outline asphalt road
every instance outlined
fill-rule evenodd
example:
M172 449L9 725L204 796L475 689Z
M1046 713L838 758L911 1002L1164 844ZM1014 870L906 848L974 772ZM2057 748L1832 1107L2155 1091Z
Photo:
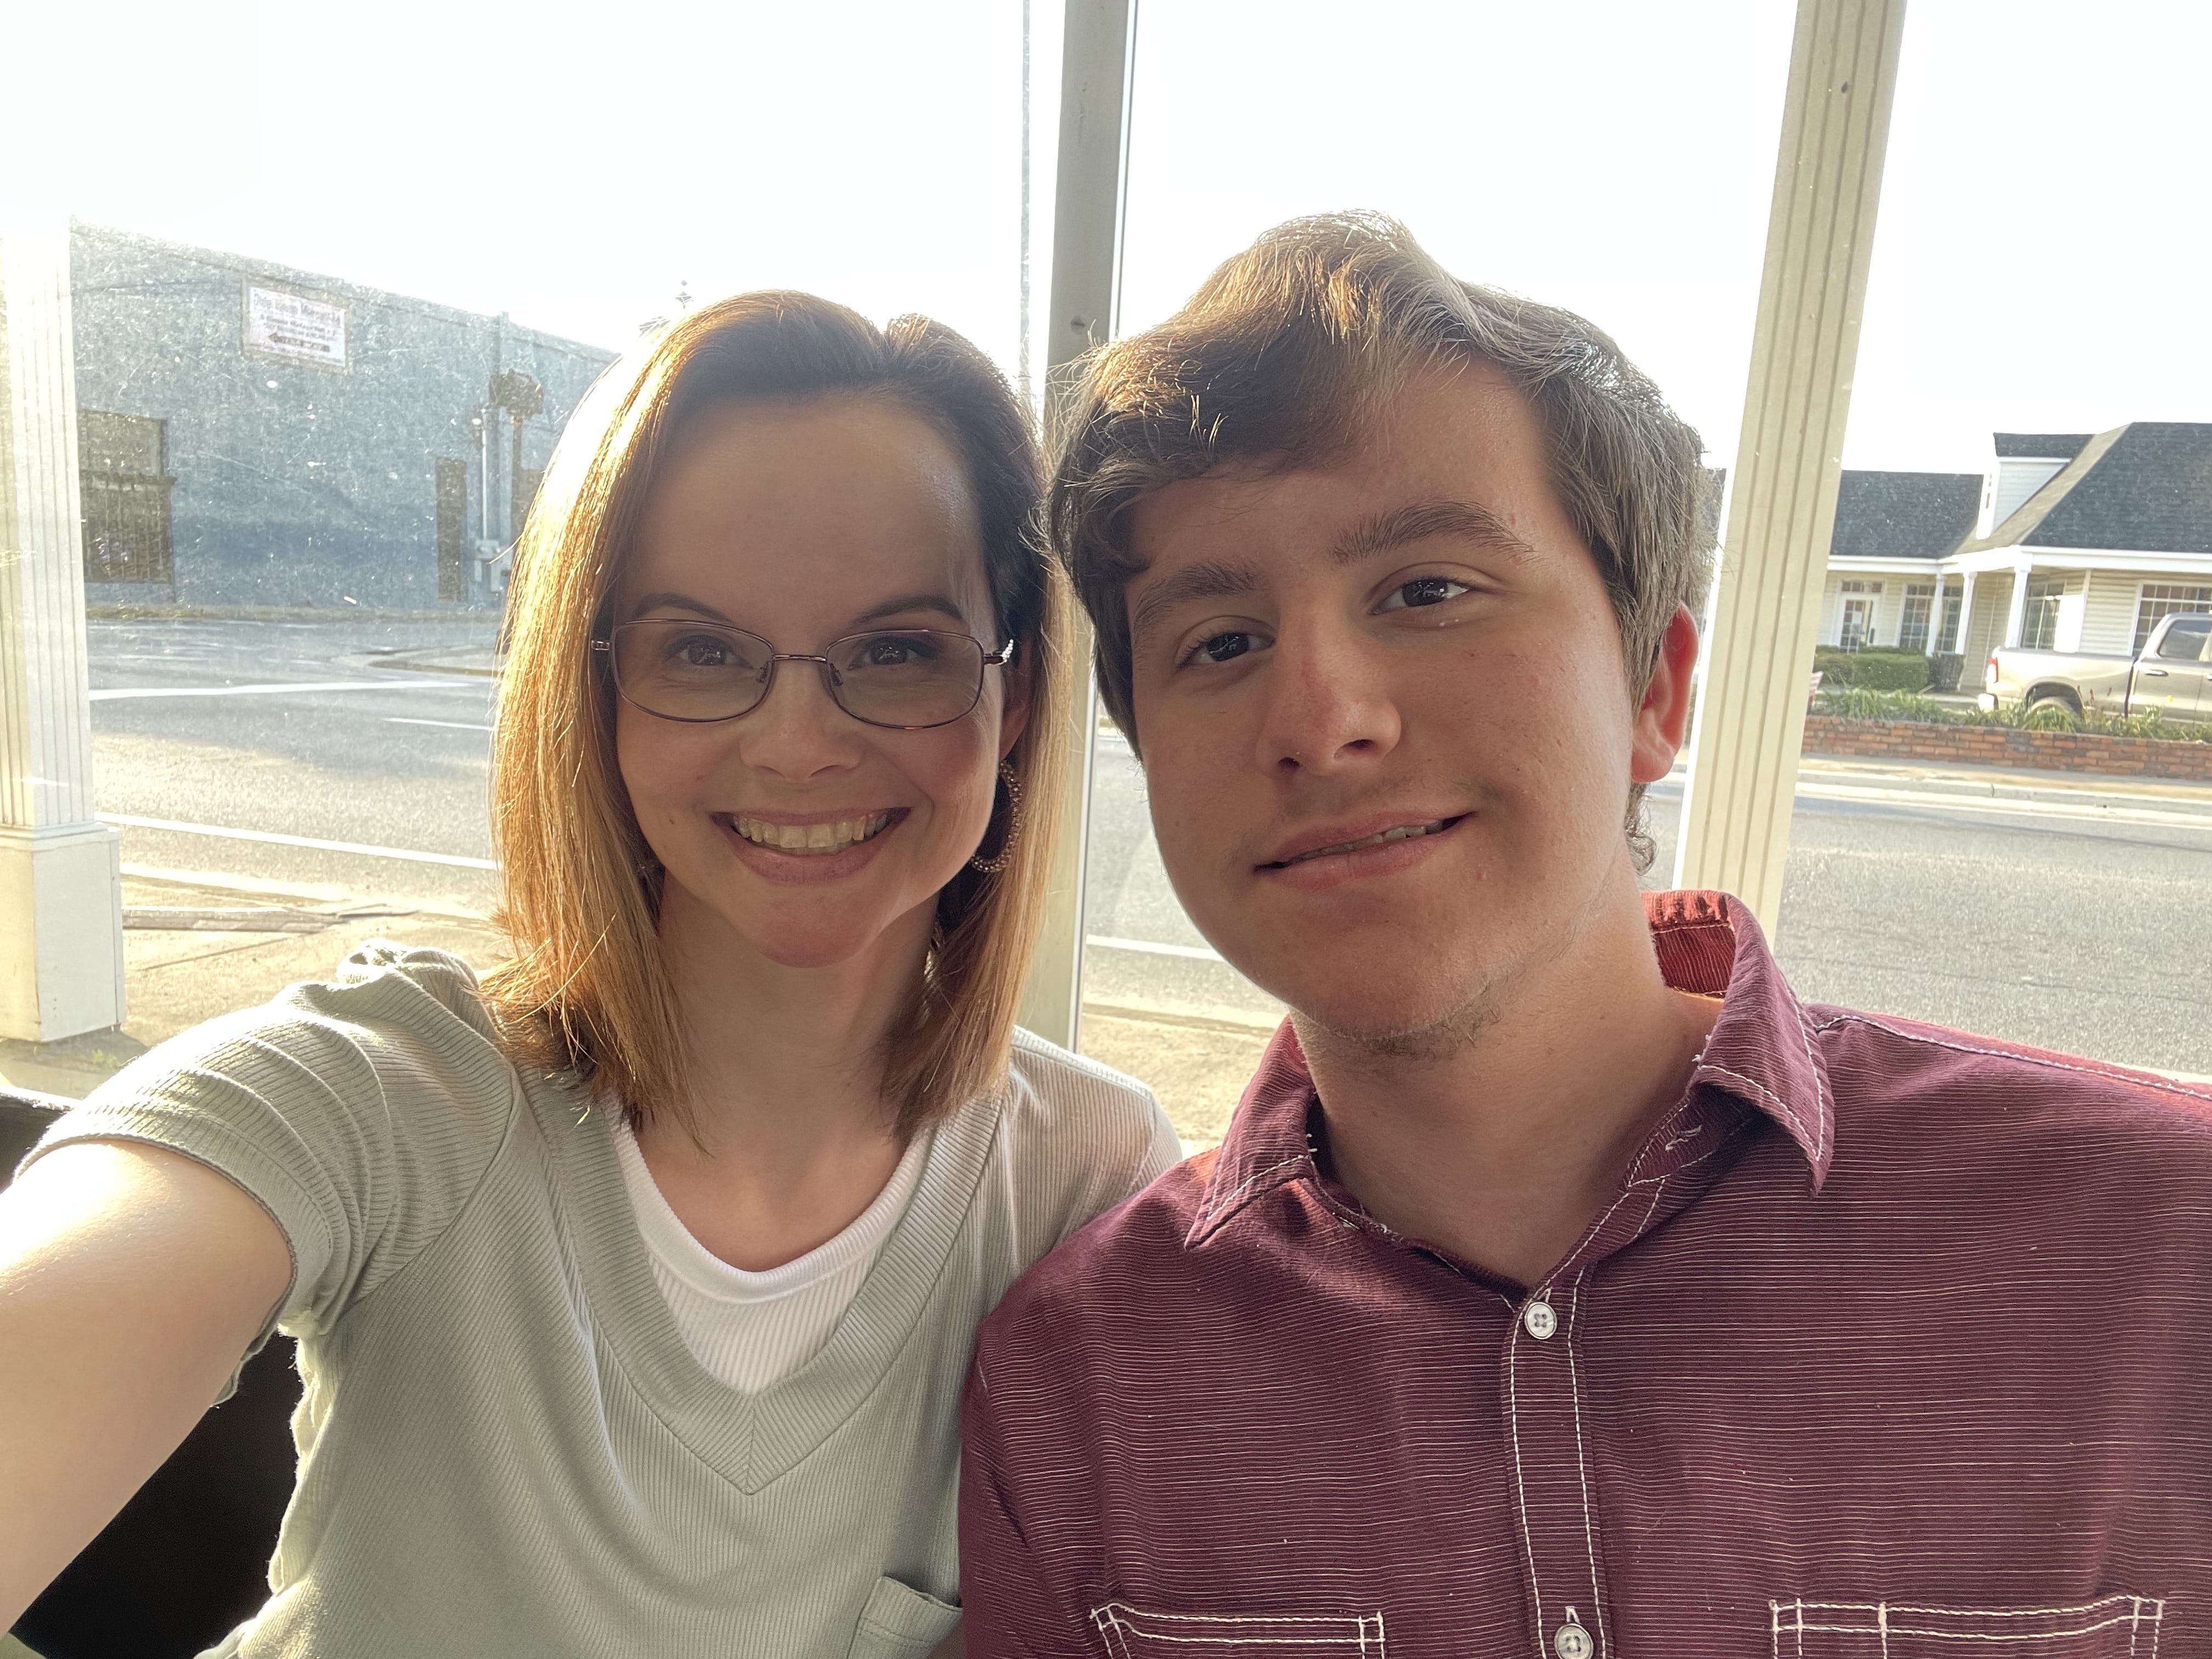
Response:
M1778 953L1802 994L2114 1060L2203 1075L2212 1067L2212 793L2144 788L2100 799L2074 789L2015 790L1831 768L1808 774L1796 810ZM489 680L392 667L391 659L489 643L485 624L153 621L94 623L91 637L100 811L121 818L126 864L380 901L489 910L494 899L483 786L492 693ZM1139 770L1111 738L1098 750L1091 836L1086 996L1110 1005L1241 1023L1270 1018L1277 1006L1212 956L1172 897L1151 841ZM1651 792L1661 874L1670 866L1679 784Z

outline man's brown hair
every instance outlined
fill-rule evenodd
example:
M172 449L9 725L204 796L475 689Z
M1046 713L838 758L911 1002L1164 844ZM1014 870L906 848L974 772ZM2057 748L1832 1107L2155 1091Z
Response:
M1053 538L1096 628L1098 681L1109 713L1140 750L1132 702L1132 648L1124 591L1141 567L1127 546L1132 507L1146 495L1235 459L1290 469L1323 464L1354 449L1407 375L1436 363L1474 358L1495 365L1528 401L1545 430L1552 484L1604 579L1623 638L1632 694L1641 696L1675 607L1701 608L1713 539L1700 441L1607 336L1575 314L1451 277L1398 222L1376 214L1349 213L1295 220L1273 229L1215 270L1183 308L1158 325L1095 352L1066 409L1047 507ZM1649 850L1635 828L1638 790L1632 792L1629 829L1644 862Z

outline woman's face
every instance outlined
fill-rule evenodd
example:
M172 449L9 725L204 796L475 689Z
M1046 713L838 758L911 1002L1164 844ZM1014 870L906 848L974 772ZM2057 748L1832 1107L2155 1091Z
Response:
M926 730L892 730L862 723L833 702L814 664L781 662L765 700L738 718L694 725L669 720L617 699L617 763L644 837L665 869L662 934L750 950L785 967L826 967L875 953L903 963L928 936L937 893L975 853L992 816L998 763L1020 734L1027 708L1016 666L983 668L981 698L965 716ZM999 650L972 493L954 449L928 422L887 401L846 396L808 402L728 404L698 415L682 434L652 489L628 568L617 590L614 622L702 622L746 630L787 653L821 653L842 636L877 629L929 629L967 634ZM697 660L715 661L711 635L686 647Z

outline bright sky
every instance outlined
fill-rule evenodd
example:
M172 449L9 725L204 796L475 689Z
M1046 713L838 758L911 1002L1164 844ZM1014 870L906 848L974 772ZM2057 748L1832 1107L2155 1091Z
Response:
M921 309L963 329L1012 368L1018 332L1021 0L626 0L626 4L386 0L374 8L118 0L76 8L3 0L0 40L42 50L54 70L17 108L16 188L38 187L82 216L438 300L619 348L685 283L699 297L767 284L814 288L878 317ZM1716 460L1732 462L1770 191L1792 7L1776 0L1142 0L1122 320L1152 321L1256 231L1291 214L1358 205L1397 212L1455 271L1578 309L1613 331L1704 433ZM2212 106L2197 81L2212 52L2212 9L2191 0L1912 0L1846 464L1978 471L1991 428L2087 431L2135 419L2212 420L2212 227L2204 210ZM1036 0L1035 294L1047 293L1059 0Z

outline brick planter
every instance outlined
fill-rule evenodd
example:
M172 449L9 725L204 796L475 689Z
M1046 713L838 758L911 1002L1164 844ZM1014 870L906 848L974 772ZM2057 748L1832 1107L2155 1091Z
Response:
M1821 755L2017 769L2046 769L2212 782L2212 743L2138 738L1965 725L1853 720L1808 714L1802 747L1805 752Z

